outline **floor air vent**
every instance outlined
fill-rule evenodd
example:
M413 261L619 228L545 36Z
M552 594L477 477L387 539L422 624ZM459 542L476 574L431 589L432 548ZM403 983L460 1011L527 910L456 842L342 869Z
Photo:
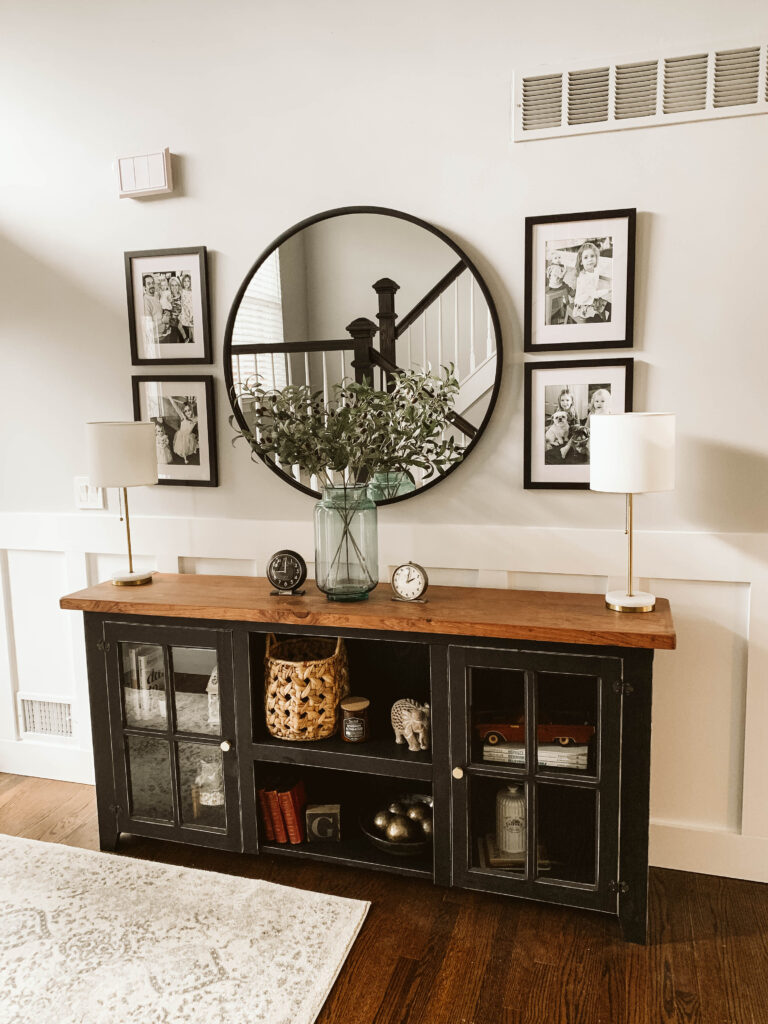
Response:
M517 142L564 136L753 114L768 113L768 45L763 44L725 48L679 49L676 53L641 55L614 63L583 63L566 68L547 67L515 72L513 90L513 140Z
M72 705L69 699L25 693L18 693L19 729L25 737L44 737L49 739L66 740L73 738L72 715Z

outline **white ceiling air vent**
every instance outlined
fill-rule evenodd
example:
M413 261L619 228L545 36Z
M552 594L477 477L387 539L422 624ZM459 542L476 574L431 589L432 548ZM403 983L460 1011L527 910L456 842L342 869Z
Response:
M676 52L628 55L615 63L584 62L565 68L548 67L515 71L513 87L513 140L517 142L563 136L762 113L768 113L768 45L757 44L748 46L678 48Z

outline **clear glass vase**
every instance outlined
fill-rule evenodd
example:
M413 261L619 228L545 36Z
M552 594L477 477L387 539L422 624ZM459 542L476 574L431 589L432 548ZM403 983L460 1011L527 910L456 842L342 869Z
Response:
M366 485L341 487L325 487L321 501L316 504L314 514L315 542L315 577L318 588L325 593L329 600L352 601L367 599L368 594L378 583L377 507L368 495Z
M399 471L397 472L375 472L368 486L369 497L374 501L381 501L414 491L416 486L405 472Z

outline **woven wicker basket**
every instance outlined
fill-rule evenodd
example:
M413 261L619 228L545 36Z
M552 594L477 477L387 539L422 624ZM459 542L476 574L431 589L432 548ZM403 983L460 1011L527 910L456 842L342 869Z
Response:
M338 706L341 699L349 693L349 676L346 650L342 638L337 640L313 637L291 639L278 642L273 634L268 634L267 638L265 664L265 703L266 725L271 735L284 740L297 741L312 741L330 737L336 732L340 719Z

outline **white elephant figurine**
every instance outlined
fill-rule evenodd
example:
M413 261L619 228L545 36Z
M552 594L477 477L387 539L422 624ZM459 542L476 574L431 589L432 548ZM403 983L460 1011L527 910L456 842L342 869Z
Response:
M409 751L428 750L430 745L430 711L429 704L420 704L411 698L405 698L397 701L393 706L391 712L391 721L395 734L395 742L399 744L407 742Z

